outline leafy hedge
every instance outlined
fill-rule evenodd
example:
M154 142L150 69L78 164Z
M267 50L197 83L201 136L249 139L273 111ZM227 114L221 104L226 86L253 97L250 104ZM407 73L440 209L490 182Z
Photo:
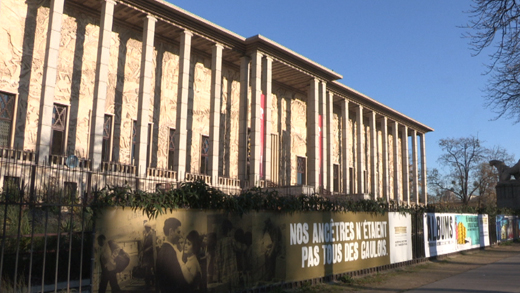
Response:
M394 201L387 202L383 199L373 200L353 200L348 197L324 197L316 194L312 195L281 195L275 190L255 188L247 190L238 195L229 195L216 188L209 186L202 181L181 183L176 189L166 190L157 190L152 193L136 190L132 190L128 187L109 187L95 193L95 198L92 206L95 212L103 207L112 206L130 207L134 210L142 210L149 218L155 218L159 215L175 209L220 210L240 215L255 211L300 212L311 211L334 212L366 212L383 214L387 212L416 213L427 212L476 213L486 213L492 216L499 214L515 214L514 211L492 208L480 208L465 206L439 205L417 206L400 205Z

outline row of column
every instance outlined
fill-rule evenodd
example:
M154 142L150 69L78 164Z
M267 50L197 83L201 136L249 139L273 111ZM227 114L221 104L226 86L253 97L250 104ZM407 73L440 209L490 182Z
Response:
M371 193L374 198L382 197L390 200L390 182L389 147L388 118L384 116L380 118L380 125L382 140L381 156L382 174L379 174L378 164L379 156L377 145L377 121L375 112L371 110L368 114L370 132L369 137L370 145L369 156L365 154L366 150L364 132L364 109L362 105L356 105L356 123L357 127L356 136L357 143L356 149L356 159L354 163L357 172L355 182L350 182L349 174L350 162L348 144L349 146L349 101L345 99L341 101L342 126L342 156L341 161L343 176L343 192L364 193ZM406 125L400 125L395 120L391 125L393 141L392 147L393 157L393 193L396 200L410 204L410 194L414 195L415 203L427 203L425 137L423 133L418 134L416 130L411 130L412 146L412 191L409 190L410 178L408 136L409 130ZM364 185L367 181L365 156L370 160L370 188ZM419 168L417 141L417 136L420 136L421 152L421 163ZM401 128L401 150L398 143L399 128ZM382 181L382 190L379 189L379 180ZM399 168L399 155L401 155L401 168ZM420 199L420 186L422 186L422 199ZM419 171L421 176L421 185L419 185ZM333 162L329 161L329 169ZM355 184L355 188L351 188L351 184ZM333 120L329 120L330 125Z
M254 50L249 56L242 56L240 74L239 153L239 179L248 181L252 185L257 185L259 180L271 180L271 103L272 81L272 58ZM316 187L322 186L327 189L333 186L332 141L333 93L327 91L326 82L311 78L307 106L307 184ZM356 122L358 126L356 136L356 182L350 182L348 150L349 100L343 99L341 103L342 115L342 154L343 191L348 192L352 183L357 193L364 193L369 189L365 185L366 171L371 177L370 192L376 197L389 197L388 124L387 116L381 118L382 140L382 190L378 190L378 151L376 147L376 113L372 111L368 113L370 132L370 170L365 170L364 106L357 105ZM113 0L103 0L97 57L89 154L93 170L98 170L101 165L103 131L114 7L117 3ZM53 102L56 79L64 0L52 0L43 77L37 149L37 154L49 154ZM151 93L151 82L153 66L153 54L156 18L148 14L144 23L139 87L136 158L139 177L146 176L147 131ZM192 31L183 30L180 40L178 92L175 139L176 149L173 168L178 174L178 178L183 178L186 171L187 127L190 63ZM218 159L223 46L217 43L212 48L210 124L210 174L213 183L218 182ZM401 187L403 199L409 203L410 193L409 186L408 127L403 124L401 133L402 149L400 153L398 143L399 125L395 120L391 125L393 138L393 157L398 158L401 152L402 168L398 168L398 160L394 159L394 194L398 195ZM419 202L417 131L412 129L412 191ZM424 202L426 202L426 167L424 134L419 134L421 141L421 173ZM248 141L248 97L249 83L251 87L250 143ZM45 156L40 156L39 163L43 162Z
M271 118L270 107L265 107L271 103L271 74L272 58L263 56L260 52L255 52L249 57L243 57L241 66L240 163L245 168L240 168L239 174L241 178L250 180L253 185L261 178L270 179L270 157L270 136ZM117 3L113 0L103 0L97 56L89 155L93 170L99 170L102 162L103 127L106 101L111 39L114 8ZM41 100L40 119L37 153L42 154L39 159L40 164L44 162L45 154L49 154L54 90L56 79L64 0L52 0L45 62L44 77ZM151 81L153 65L153 53L156 18L148 14L144 23L138 101L136 160L138 176L142 177L146 176L147 131L151 93ZM187 127L190 63L192 31L184 30L180 37L178 90L175 141L176 149L174 160L174 169L180 178L184 178L187 168L186 163L187 151ZM218 182L218 159L221 92L222 61L223 45L216 43L212 49L211 97L210 114L210 138L211 142L209 154L210 160L209 172L213 182ZM250 168L246 168L247 156L247 126L248 116L247 97L249 78L251 78L252 95ZM261 132L264 136L263 141L266 147L261 149ZM249 65L252 69L252 76L248 77ZM248 175L243 172L248 169L250 170ZM261 115L263 123L259 125ZM264 69L262 77L262 61Z
M241 57L240 79L239 144L239 158L238 175L240 180L248 182L252 186L259 185L260 180L271 181L271 114L272 92L272 58L269 56L265 56L260 52L256 50L248 56ZM251 98L250 129L249 127L248 98L249 84L251 88Z
M102 5L99 39L98 43L94 91L89 154L93 170L99 170L102 162L103 127L105 111L112 31L115 0L103 0ZM64 4L65 0L52 0L50 6L49 28L47 36L47 41L40 109L39 127L37 144L38 162L42 165L49 152L51 133L54 96L54 90L56 82L58 59ZM144 22L138 100L138 105L136 155L137 170L140 177L146 176L147 131L151 93L151 82L153 66L153 55L156 18L148 14ZM179 62L178 100L175 143L178 148L175 153L174 166L181 179L186 169L186 150L188 101L191 40L193 34L189 31L181 32ZM218 152L219 138L218 131L220 114L222 53L223 46L219 44L213 46L210 131L211 143L210 155L211 159L210 168L212 177L218 175Z

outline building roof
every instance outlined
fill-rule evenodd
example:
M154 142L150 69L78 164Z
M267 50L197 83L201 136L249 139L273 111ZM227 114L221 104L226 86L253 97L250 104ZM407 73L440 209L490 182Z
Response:
M246 56L254 50L258 50L273 58L272 76L273 80L286 85L300 92L306 92L313 77L327 82L327 88L340 97L347 98L365 107L424 133L433 131L433 129L339 82L344 76L315 62L261 35L245 38L181 8L163 0L116 0L117 4L114 13L115 21L123 22L137 28L142 28L145 15L153 15L158 21L156 27L156 37L177 43L182 31L187 30L193 32L192 47L200 54L211 56L211 47L216 43L223 45L226 51L222 60L225 64L239 68L241 57ZM70 0L65 2L88 7L95 14L99 15L101 8L101 0Z

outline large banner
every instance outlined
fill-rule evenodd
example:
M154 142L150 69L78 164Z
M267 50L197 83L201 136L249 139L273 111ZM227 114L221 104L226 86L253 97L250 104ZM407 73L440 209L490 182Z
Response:
M314 212L287 214L283 213L251 213L241 217L218 212L177 210L150 220L139 211L117 208L109 208L97 219L96 226L94 285L95 292L104 292L107 288L129 292L158 292L191 291L213 292L232 291L275 283L310 279L328 275L412 260L411 217L395 213L379 215L365 213L326 213Z
M427 257L452 253L473 248L481 247L489 245L489 241L488 220L487 215L469 214L433 213L425 213L424 218L425 256Z

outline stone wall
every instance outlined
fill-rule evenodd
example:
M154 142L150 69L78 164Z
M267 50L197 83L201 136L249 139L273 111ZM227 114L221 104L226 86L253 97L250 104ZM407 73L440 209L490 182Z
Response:
M38 125L42 79L45 53L46 40L49 15L49 1L31 0L3 0L0 12L0 39L5 40L0 45L0 90L18 94L15 146L29 150L35 150ZM75 154L82 157L88 156L90 128L93 102L100 17L84 13L73 6L66 5L64 10L54 102L68 105L68 134L66 154ZM112 160L126 165L131 163L133 121L137 119L139 83L141 70L142 32L115 21L111 37L107 95L105 113L114 116ZM154 45L149 118L153 131L151 166L163 169L167 168L170 129L176 129L176 119L179 64L179 46L158 38ZM278 181L280 185L296 185L297 156L307 157L307 95L287 88L273 81L271 112L272 122L271 131L278 137L279 161ZM200 148L202 135L209 135L211 76L211 56L202 56L192 49L189 86L188 121L187 172L200 173ZM238 177L239 102L240 96L239 69L224 65L222 71L222 94L220 114L219 176L234 178ZM332 126L332 148L329 152L333 164L341 164L342 128L348 126L348 166L354 170L352 183L357 194L363 191L357 190L358 128L355 111L349 113L348 125L341 125L341 109L337 107L333 109ZM365 145L363 152L365 171L370 172L370 128L366 118L362 129ZM393 158L393 139L390 134L388 139L389 161L389 189L393 198L394 159L398 159L399 169L402 163L400 158ZM376 144L379 163L382 159L382 133L378 129ZM382 191L382 166L378 163L378 193ZM340 168L340 177L345 178L349 176ZM249 111L251 110L251 88L249 88ZM371 187L371 175L365 185ZM252 123L248 114L248 126Z
M501 208L520 209L520 182L512 181L506 183L498 183L496 187L497 201L497 208Z
M40 1L29 0L28 1L4 0L0 12L0 39L4 40L0 44L0 90L18 94L18 98L17 119L15 130L16 135L14 143L16 147L34 151L36 145L39 111L39 102L40 98L45 54L46 38L49 14L48 3L44 7Z

